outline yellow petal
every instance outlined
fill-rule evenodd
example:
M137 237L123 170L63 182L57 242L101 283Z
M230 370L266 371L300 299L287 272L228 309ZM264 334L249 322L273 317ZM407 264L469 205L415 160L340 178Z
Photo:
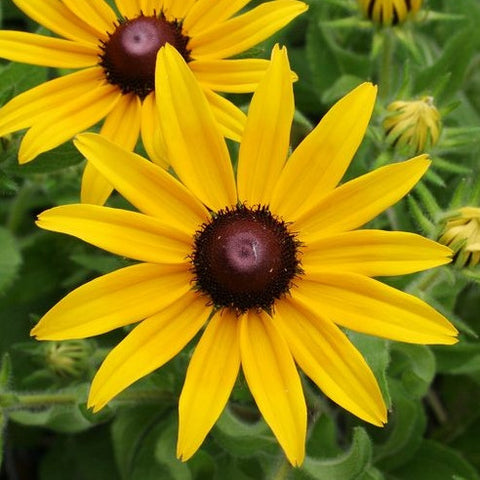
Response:
M16 96L0 109L0 136L28 127L50 115L55 115L56 110L70 103L76 104L78 98L95 89L104 82L103 69L94 67L60 77L41 84Z
M247 118L246 116L235 104L211 90L205 89L204 93L213 114L217 122L217 126L225 137L229 138L237 142L240 142L243 134Z
M163 1L161 0L137 0L139 5L139 9L143 12L144 15L148 16L152 16L155 14L159 15L158 14L162 11L162 7Z
M301 232L301 240L308 244L315 239L329 234L358 228L398 201L409 192L425 172L431 163L426 155L421 155L410 160L382 167L348 182L340 186L326 196L319 195L320 201L312 204L311 208L297 218L292 230ZM290 221L290 216L283 219Z
M237 203L233 172L227 148L206 98L194 76L180 54L168 43L158 54L156 68L156 93L157 103L160 113L160 121L171 165L184 184L205 204L213 210L219 210Z
M248 4L251 0L217 0L213 2L210 0L197 0L192 7L186 16L183 23L183 28L190 37L194 36L229 18Z
M100 39L108 40L107 32L112 33L115 29L115 25L117 22L117 17L115 13L104 0L99 0L91 2L80 2L77 0L62 0L63 3L79 18L92 27L97 31Z
M330 109L315 128L293 152L280 176L272 197L271 206L276 213L287 218L294 219L325 195L334 189L343 176L360 144L365 133L374 106L377 89L372 84L364 83L345 96Z
M192 238L176 230L159 219L130 211L93 205L79 204L74 204L56 207L43 212L38 216L37 225L45 229L75 236L98 247L119 255L146 262L173 264L182 264L191 252Z
M259 205L269 204L271 193L278 179L287 157L290 140L290 132L294 109L294 103L292 81L286 48L280 49L276 45L273 50L271 64L254 94L250 105L243 138L240 146L237 176L237 187L240 201L248 201L250 205Z
M236 59L234 60L201 60L189 62L189 66L194 73L198 81L204 88L222 92L235 93L242 93L251 92L255 90L259 82L263 77L270 63L267 59Z
M296 279L296 287L291 290L293 297L312 311L317 311L332 321L344 327L364 333L399 341L422 344L453 344L457 342L456 336L457 332L447 319L420 299L362 275L345 273L321 272L323 273L310 273L304 278Z
M140 15L140 10L138 0L114 0L120 13L124 18L133 19Z
M205 300L193 292L187 292L183 297L159 313L143 321L117 346L108 355L98 371L92 383L88 401L88 406L95 412L99 410L114 397L137 380L150 373L163 365L178 353L195 335L207 320L211 310L205 304Z
M240 365L240 354L237 316L225 309L222 313L216 315L210 322L200 340L190 361L181 395L179 401L179 430L177 446L177 455L182 461L186 461L195 453L222 412L226 404L237 377Z
M112 184L122 195L141 211L150 216L158 218L164 223L192 238L194 233L209 217L208 212L198 200L179 182L171 175L162 169L136 154L126 151L99 135L86 133L78 136L74 142L76 146L80 151Z
M120 97L118 102L106 118L100 132L104 136L116 144L123 147L128 150L133 150L137 142L139 134L141 118L141 110L142 106L140 100L137 95L131 94L127 94ZM81 194L81 201L84 203L103 205L111 194L113 187L111 183L92 165L87 162L82 179Z
M59 145L72 138L75 134L89 128L110 113L121 96L120 92L113 84L100 85L88 92L58 107L48 115L44 115L43 119L35 123L27 132L20 146L18 157L19 163L23 164L33 159L38 155Z
M167 13L170 20L174 20L175 19L180 20L184 18L197 0L164 0L163 5L164 3L164 9Z
M140 264L123 268L90 281L70 293L45 314L30 333L40 340L62 340L91 337L140 321L163 310L167 306L175 303L190 291L191 274L186 266L172 266L149 264Z
M305 3L294 0L277 0L264 3L241 15L237 16L211 28L191 38L189 45L193 59L219 59L233 56L254 46L282 28L308 8Z
M264 313L250 312L240 318L240 342L242 367L251 392L265 420L272 430L292 465L297 466L301 464L304 458L304 454L307 418L306 417L306 407L300 379L288 346L272 319Z
M67 39L90 43L94 45L98 45L98 35L92 27L86 23L82 21L67 8L63 3L56 0L13 0L16 6L24 12L30 18L51 31Z
M440 244L416 234L405 232L396 232L376 230L359 230L330 235L311 242L302 249L302 266L306 272L327 270L351 272L369 276L396 275L401 275L420 271L451 262L452 253L450 249Z
M376 425L381 426L386 422L387 412L378 384L371 370L360 353L351 343L344 333L331 322L297 305L289 299L276 304L275 322L288 343L297 364L318 386L322 391L336 403L364 420Z
M92 45L30 33L13 31L2 30L0 33L0 57L8 60L35 65L60 68L80 68L92 66L98 64L98 48Z
M168 168L169 164L165 144L161 130L159 116L159 112L157 108L155 96L154 92L151 92L143 101L141 113L141 134L144 147L150 159L158 165L164 168Z

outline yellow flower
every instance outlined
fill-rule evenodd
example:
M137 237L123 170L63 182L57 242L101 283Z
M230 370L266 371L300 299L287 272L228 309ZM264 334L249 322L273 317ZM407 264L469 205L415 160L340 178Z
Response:
M387 135L387 140L400 147L408 145L417 153L423 152L427 148L434 146L438 141L440 135L441 119L440 114L436 108L433 101L433 97L425 96L418 100L410 101L393 101L387 108L388 112L392 112L385 120L383 125Z
M477 266L480 262L480 208L467 206L459 209L456 215L451 217L446 224L442 235L438 241L450 247L455 253L455 264L460 267L469 266Z
M0 58L49 67L74 69L78 71L42 84L14 98L0 110L0 136L28 127L19 151L19 162L23 164L66 141L76 134L105 119L101 131L103 135L128 149L133 149L140 134L146 151L154 162L164 164L165 160L155 107L154 71L156 55L160 47L167 42L173 45L188 63L205 92L224 134L239 141L245 122L245 115L234 105L216 92L252 92L268 66L268 61L260 59L225 59L245 51L271 35L307 9L305 3L294 0L278 0L264 3L243 14L233 16L251 0L120 0L116 0L117 13L103 0L82 1L74 0L12 0L26 15L65 39L14 31L0 31ZM87 164L82 183L82 202L103 204L113 188L91 165Z
M225 406L241 366L260 411L293 465L302 464L308 415L296 363L333 401L366 421L379 426L386 422L386 408L373 373L339 326L404 342L455 344L456 329L439 313L417 298L380 283L373 276L407 274L450 262L450 249L412 233L357 229L404 196L416 183L430 164L426 156L387 166L338 186L364 135L375 102L376 88L366 82L339 101L286 161L294 109L292 82L286 51L275 48L269 68L253 96L240 149L236 179L224 139L219 132L207 100L181 56L169 45L159 51L156 78L157 104L165 114L161 121L171 163L180 181L161 168L95 134L81 134L76 140L77 147L139 212L82 204L56 207L39 215L39 227L73 235L104 249L143 262L106 275L78 288L53 307L31 332L40 340L88 337L141 321L107 357L93 380L88 404L96 411L138 379L163 365L181 350L202 328L206 327L191 359L179 403L178 456L185 461L195 453Z
M423 0L358 0L361 8L365 16L376 23L387 26L403 23L411 14L415 14L422 6Z

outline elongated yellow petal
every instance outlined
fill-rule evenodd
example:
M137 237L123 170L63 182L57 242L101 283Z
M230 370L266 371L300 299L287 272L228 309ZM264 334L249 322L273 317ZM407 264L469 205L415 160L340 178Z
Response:
M352 180L342 185L326 196L320 195L320 200L317 204L312 203L312 207L298 218L294 223L293 230L301 232L301 240L309 243L317 238L330 234L358 228L398 201L411 190L425 172L431 163L426 155L421 155L410 160L386 166ZM290 221L290 216L283 219Z
M362 356L340 329L328 320L303 308L289 299L279 302L276 306L275 322L287 341L297 364L318 386L325 394L342 407L348 410L364 420L376 425L381 426L386 422L387 414L385 405L377 382L371 370Z
M101 135L107 138L116 144L121 146L128 150L133 150L137 142L140 130L141 114L141 102L137 95L131 94L126 95L122 95L112 111L108 114L100 131ZM103 205L110 195L113 189L112 185L94 166L87 162L82 179L81 194L81 199L83 203Z
M164 224L184 233L184 235L193 238L194 233L209 217L208 212L198 200L179 182L171 175L162 169L136 154L125 150L99 135L86 133L78 136L74 142L76 146L80 151L112 184L122 195L141 211L150 216L159 218Z
M92 45L30 33L13 31L2 30L0 33L0 57L12 61L48 67L67 68L80 68L92 66L98 64L98 48Z
M55 115L55 111L69 103L75 104L78 98L95 89L104 82L103 69L94 67L60 77L41 84L16 96L0 109L0 136L28 127L50 115Z
M272 197L271 204L272 209L280 215L292 219L296 218L334 188L342 178L362 140L372 113L377 89L372 84L364 83L345 96L330 109L317 126L294 151L281 174Z
M176 20L174 19L180 20L186 17L189 11L197 0L164 0L163 4L165 9L170 20Z
M30 333L40 340L61 340L91 337L144 319L159 312L169 305L175 303L189 292L191 276L187 265L178 266L149 264L145 263L123 268L90 281L70 293L45 314Z
M211 309L206 306L204 298L200 297L195 292L187 292L182 298L159 313L142 322L116 347L110 352L98 371L92 383L88 401L88 406L95 412L99 410L114 397L137 380L150 373L164 364L177 354L194 336L208 319Z
M62 0L63 3L78 17L93 28L98 32L99 38L104 40L108 39L107 31L111 33L115 30L115 25L117 22L117 17L115 13L104 0L89 2L80 2L77 0Z
M156 218L130 211L93 205L78 204L55 207L42 213L38 216L37 225L48 230L69 234L113 253L137 260L156 263L177 264L183 264L191 248L192 239Z
M89 25L82 21L69 10L63 3L56 0L13 0L16 6L22 10L26 15L49 30L67 39L90 43L94 45L98 45L98 33Z
M292 81L286 48L280 49L276 45L273 50L271 64L253 96L249 109L244 135L240 146L237 176L237 187L240 201L248 201L251 205L260 204L269 204L272 191L278 179L287 157L289 146L290 132L294 109L294 103Z
M201 60L189 62L189 66L202 86L209 89L222 92L235 93L242 93L251 92L255 90L259 82L263 77L270 63L267 59L236 59L234 60Z
M195 36L190 40L189 45L193 59L218 59L230 57L247 50L275 33L308 8L305 3L294 0L275 0L277 1L266 2L243 14L226 21Z
M265 420L272 430L292 465L297 466L303 462L306 431L306 407L300 379L288 346L272 319L264 313L250 312L240 318L240 342L242 367L251 392Z
M229 138L237 142L240 142L243 134L247 118L245 114L232 102L209 89L205 89L204 93L214 116L217 122L217 126L225 137Z
M177 446L177 457L184 461L188 460L197 450L225 407L238 374L240 363L240 354L238 328L238 319L236 315L227 310L213 317L201 338L190 361L184 385L179 401L179 430Z
M182 57L173 47L168 44L161 48L157 57L156 72L156 93L157 103L160 113L160 121L166 144L170 162L183 183L205 204L213 210L218 210L235 204L237 200L233 172L227 148L208 103L195 78Z
M139 0L114 0L121 15L125 18L131 19L139 16L140 12Z
M144 15L149 16L156 14L158 15L162 10L162 6L163 2L162 0L137 0L139 5L139 9L143 12Z
M229 18L240 10L252 0L217 0L213 2L210 0L197 0L192 7L186 16L183 23L183 27L186 33L192 37L199 34L203 31L207 30L213 26L218 24Z
M38 155L59 145L72 138L75 134L89 128L110 113L122 94L113 84L100 85L88 92L58 107L48 115L44 115L43 119L35 123L26 133L21 144L18 155L19 163L23 164L33 159Z
M440 244L416 234L405 232L396 232L376 230L359 230L330 235L311 242L302 249L302 266L306 272L327 270L351 272L369 276L396 275L401 275L420 271L451 262L452 253L450 249Z
M362 275L345 273L321 272L323 273L309 273L305 279L301 278L296 281L296 287L291 290L293 298L303 304L312 311L322 312L325 317L338 324L350 329L377 336L410 343L429 344L453 344L457 342L456 336L457 332L447 319L420 299Z
M159 116L159 112L156 104L155 93L151 92L143 101L141 113L141 134L144 147L150 159L158 165L164 168L168 168L169 164L165 144L161 130Z

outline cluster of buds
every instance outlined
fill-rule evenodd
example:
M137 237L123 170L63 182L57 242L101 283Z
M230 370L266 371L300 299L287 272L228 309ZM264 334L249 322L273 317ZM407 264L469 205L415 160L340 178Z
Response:
M66 377L79 378L87 371L91 363L92 347L90 343L82 340L71 340L60 342L53 341L44 344L44 361L48 368L60 377Z
M416 13L422 6L423 0L358 0L361 8L365 16L373 22L385 26L397 25L405 22L408 18Z

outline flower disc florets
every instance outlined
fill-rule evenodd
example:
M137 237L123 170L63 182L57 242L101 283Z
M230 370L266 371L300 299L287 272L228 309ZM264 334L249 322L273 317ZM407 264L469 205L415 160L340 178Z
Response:
M240 313L253 309L271 311L275 301L288 292L296 275L301 274L299 255L299 243L283 221L273 216L268 207L261 206L252 208L241 205L233 209L228 209L217 212L209 223L204 224L196 234L193 253L191 258L196 287L201 292L210 297L212 304L219 308L226 307L231 308Z
M113 33L109 35L109 39L100 46L102 50L100 65L104 68L106 78L111 84L118 85L123 93L134 93L143 99L154 89L156 56L160 48L168 43L175 47L188 62L189 54L187 47L189 37L185 36L179 23L167 21L164 15L155 16L147 16L141 15L133 19L127 19L119 24Z

